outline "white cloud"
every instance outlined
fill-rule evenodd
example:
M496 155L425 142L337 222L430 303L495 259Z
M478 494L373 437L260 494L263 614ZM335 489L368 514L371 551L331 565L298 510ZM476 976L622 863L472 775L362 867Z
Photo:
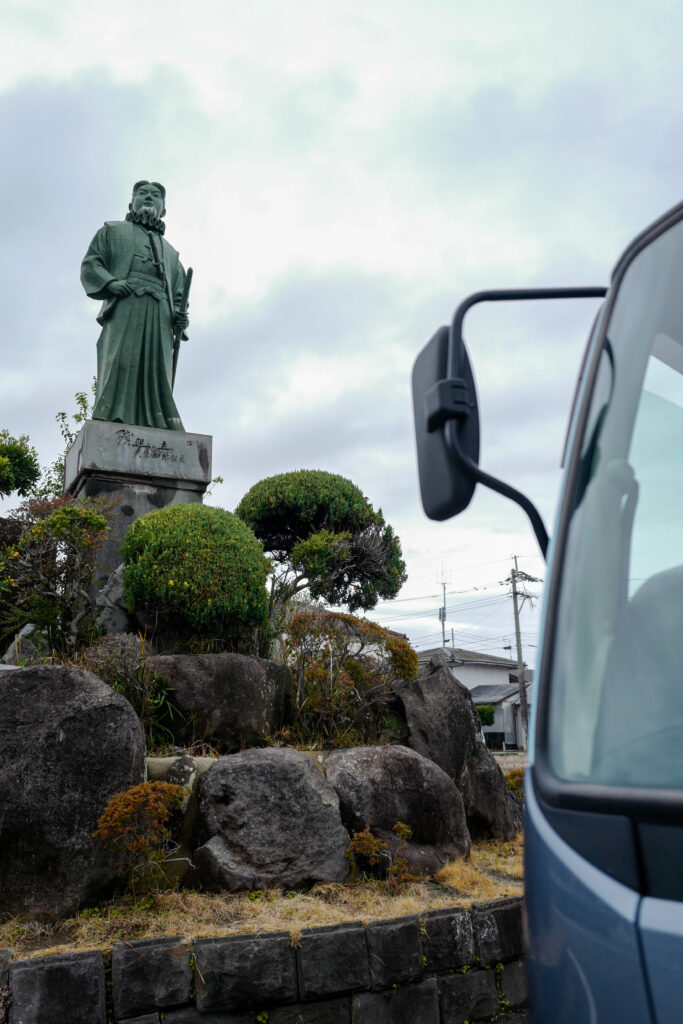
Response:
M164 181L168 190L168 238L194 268L191 341L182 350L176 398L188 429L214 434L214 466L227 480L211 499L232 508L255 479L291 468L317 465L353 478L398 530L411 571L406 597L432 591L443 560L461 589L482 580L488 562L505 575L513 552L527 557L522 566L541 576L535 544L522 513L498 496L478 493L466 514L450 524L429 524L419 511L408 378L414 356L466 293L487 286L606 283L611 266L630 237L679 197L682 166L679 47L683 10L668 0L635 7L578 0L568 8L533 0L425 0L420 5L404 0L306 0L286 8L272 0L148 3L22 2L5 3L0 19L0 132L6 145L0 176L3 205L1 426L30 435L48 462L61 443L52 417L86 387L95 369L96 305L82 296L77 269L90 238L102 221L123 216L132 182L142 176ZM466 323L481 403L483 466L528 490L550 522L556 500L559 458L578 361L593 311L589 307L474 311ZM448 627L482 644L511 630L505 601L454 616ZM429 635L429 617L417 617L410 635Z

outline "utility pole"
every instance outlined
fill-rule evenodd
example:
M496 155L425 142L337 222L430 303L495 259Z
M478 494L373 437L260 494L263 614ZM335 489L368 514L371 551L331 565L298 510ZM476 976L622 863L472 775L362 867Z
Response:
M442 570L440 583L443 589L443 604L439 611L439 620L442 626L442 646L445 650L446 644L445 624L446 620L446 574L444 566L442 562Z
M519 574L517 556L514 556L514 568L511 572L511 579L514 615L518 673L518 683L523 729L523 748L526 749L529 723L529 713L523 663L519 616L518 593L517 585ZM528 574L522 574L523 577L529 579Z

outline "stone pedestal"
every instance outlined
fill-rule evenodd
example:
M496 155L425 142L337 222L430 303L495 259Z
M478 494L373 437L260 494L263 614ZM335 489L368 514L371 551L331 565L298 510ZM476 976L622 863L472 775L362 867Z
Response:
M64 491L75 496L102 497L119 497L118 514L114 516L110 535L100 551L99 565L104 575L111 573L121 562L119 550L125 533L131 524L142 515L170 504L200 502L211 480L212 436L89 419L84 425L66 457Z

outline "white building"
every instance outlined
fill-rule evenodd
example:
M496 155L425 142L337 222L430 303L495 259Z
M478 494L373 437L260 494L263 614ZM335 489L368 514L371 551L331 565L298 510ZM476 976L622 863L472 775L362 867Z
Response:
M492 725L483 727L483 733L488 747L499 750L512 749L523 749L524 744L519 692L517 662L512 660L463 649L434 648L419 652L420 664L428 664L434 655L445 656L447 665L456 679L469 690L476 706L490 705L494 708L495 716ZM532 671L527 669L525 673L527 700L530 708L532 699Z
M509 684L510 673L514 671L516 679L517 661L468 650L438 647L418 652L420 664L429 663L434 655L445 655L447 663L456 679L471 691L477 686Z

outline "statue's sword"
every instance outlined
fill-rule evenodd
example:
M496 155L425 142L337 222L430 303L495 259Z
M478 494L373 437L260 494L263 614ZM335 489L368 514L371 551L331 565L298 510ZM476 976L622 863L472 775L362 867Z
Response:
M160 275L165 283L170 309L172 324L175 318L175 311L170 281L166 272L163 257L163 245L154 232L149 230L148 234L155 264ZM172 389L174 385L181 339L184 331L173 328L173 352L172 375ZM186 275L179 311L185 313L188 307L189 294L193 272L192 268L188 268Z
M190 266L186 272L185 280L179 312L187 313L188 305L189 295L193 274L193 270ZM173 358L172 379L172 388L174 384L180 346L183 333L182 329L174 330Z

